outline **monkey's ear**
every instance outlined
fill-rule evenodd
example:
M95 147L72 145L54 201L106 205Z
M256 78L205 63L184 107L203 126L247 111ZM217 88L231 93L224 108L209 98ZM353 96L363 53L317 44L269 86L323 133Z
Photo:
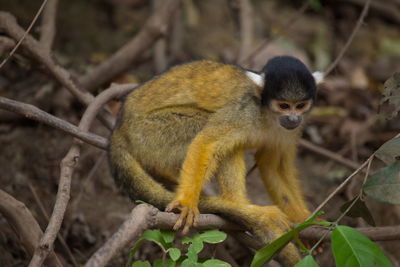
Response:
M247 77L251 79L256 85L263 88L265 83L265 74L263 73L259 74L251 71L246 71L246 73Z
M324 73L319 71L315 71L317 72L312 73L312 77L313 76L315 81L317 85L323 82L325 77L324 78Z

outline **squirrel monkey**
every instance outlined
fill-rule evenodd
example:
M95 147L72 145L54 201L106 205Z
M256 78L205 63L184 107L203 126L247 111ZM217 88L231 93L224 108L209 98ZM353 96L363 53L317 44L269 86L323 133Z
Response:
M282 56L270 59L260 73L248 71L236 66L207 61L197 61L177 66L145 83L127 96L115 129L111 137L109 152L110 165L116 182L127 190L132 199L145 201L161 209L180 211L180 216L175 225L174 230L183 227L184 232L197 223L199 211L220 214L245 226L265 242L269 242L290 229L290 222L302 222L310 213L303 198L295 166L296 149L302 127L303 115L309 111L313 105L316 93L316 82L313 76L302 62L293 57ZM246 195L244 152L248 149L256 149L255 158L267 191L276 205L263 207L251 204ZM289 244L279 255L286 266L291 266L301 258L293 244ZM213 177L218 180L220 196L214 197L200 196L204 183ZM163 181L177 185L175 193L164 186Z

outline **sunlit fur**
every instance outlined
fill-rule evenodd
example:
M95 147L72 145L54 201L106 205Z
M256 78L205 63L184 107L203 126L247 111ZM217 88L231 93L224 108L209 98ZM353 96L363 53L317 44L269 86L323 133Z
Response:
M111 137L109 153L110 165L117 183L124 187L132 199L140 199L161 208L176 209L182 211L176 227L184 226L184 230L196 223L199 211L220 214L245 226L265 242L269 242L289 229L290 222L300 222L308 216L309 212L303 199L294 163L301 127L291 130L284 129L277 121L279 114L263 104L263 97L267 96L269 102L275 94L273 92L265 93L269 80L265 80L265 88L258 86L240 67L208 61L199 61L178 66L163 74L147 82L127 96L117 125ZM247 197L245 185L245 176L244 151L256 148L256 159L263 180L270 195L276 206L261 207L251 204ZM204 183L213 177L219 181L220 197L205 197L200 195ZM291 266L299 260L298 250L290 243L281 253L281 259L285 266ZM295 86L279 90L281 96L293 98L295 93L300 92L302 99L308 95L296 86L304 84L293 80L287 86ZM177 187L175 193L165 188L159 181L176 183Z

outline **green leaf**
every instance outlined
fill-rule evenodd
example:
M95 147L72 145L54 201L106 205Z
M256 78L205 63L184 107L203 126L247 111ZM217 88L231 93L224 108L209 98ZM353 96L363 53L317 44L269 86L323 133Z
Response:
M130 254L129 258L133 258L133 257L137 250L143 242L143 240L144 239L140 238L131 249L129 253L130 253Z
M161 247L161 249L165 250L167 249L167 245L164 240L160 230L147 230L143 233L141 238L146 240L151 241L155 243Z
M302 230L313 225L320 224L312 222L315 220L318 214L305 222L301 223L291 230L275 240L266 246L257 251L251 263L251 267L257 267L261 266L270 259L294 238L295 234L296 234Z
M366 195L378 201L393 204L400 204L400 161L398 161L380 170L374 175L368 179L364 185L363 189Z
M163 267L163 263L162 259L156 259L153 263L153 267Z
M384 162L388 165L393 163L397 161L399 159L400 155L400 138L395 138L390 140L385 143L375 152L375 156L382 160Z
M172 259L167 259L166 262L165 267L175 267L176 264L175 261L171 260Z
M358 198L355 203L345 216L347 216L355 218L360 217L364 219L368 224L372 226L376 226L376 225L371 213L365 203L365 202ZM342 212L346 211L349 206L353 203L354 199L353 197L353 199L345 203L340 207L340 211Z
M131 267L151 267L150 263L147 261L137 261L133 263Z
M204 267L230 267L232 266L228 263L220 260L214 259L210 259L206 261L203 264Z
M204 266L200 263L197 263L197 259L196 261L193 261L189 259L186 259L181 263L181 267L197 267Z
M177 261L180 257L181 255L181 251L177 248L170 248L168 251L170 257L173 261Z
M331 241L332 239L332 249L336 264L339 267L378 267L389 267L393 265L378 246L364 235L352 228L347 226L337 226L332 232Z
M293 267L319 267L319 266L312 256L311 255L307 255L307 256L303 258L300 262L299 262Z
M192 242L193 240L193 238L186 236L184 238L183 236L182 243L183 244L188 244Z
M203 240L198 236L197 236L192 240L192 244L189 247L189 249L193 249L197 254L201 252L202 251L204 247Z
M199 237L205 242L214 244L222 242L226 239L227 235L226 233L216 230L208 230L199 235Z
M161 233L162 237L166 244L171 245L174 240L175 234L175 232L171 230L161 230Z

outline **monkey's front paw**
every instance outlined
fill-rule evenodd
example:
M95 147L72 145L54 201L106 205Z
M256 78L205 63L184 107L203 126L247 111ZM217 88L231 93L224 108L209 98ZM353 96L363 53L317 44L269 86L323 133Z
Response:
M173 228L175 231L179 229L183 226L184 226L182 232L183 234L187 234L191 226L197 226L200 214L198 209L197 206L186 205L182 203L182 202L178 200L174 200L166 207L165 211L170 212L176 210L180 211L179 219L178 219Z

